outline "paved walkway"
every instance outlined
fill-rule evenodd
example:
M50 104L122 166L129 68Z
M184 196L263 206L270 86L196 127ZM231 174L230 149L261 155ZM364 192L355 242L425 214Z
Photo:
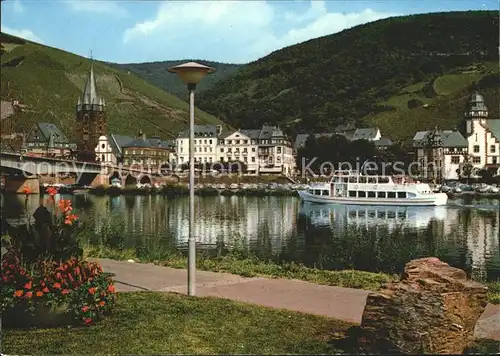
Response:
M285 309L324 316L359 324L369 291L321 285L297 280L258 278L247 278L231 274L200 271L196 272L196 296L211 296L246 302L269 307ZM104 270L115 274L116 287L118 291L124 292L131 291L156 291L173 292L187 294L187 270L176 269L148 264L143 264L105 259L98 259ZM477 324L475 331L476 337L500 340L500 306L489 304Z

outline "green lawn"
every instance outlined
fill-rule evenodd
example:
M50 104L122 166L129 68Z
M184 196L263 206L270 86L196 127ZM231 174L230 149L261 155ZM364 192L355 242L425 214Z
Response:
M2 345L2 352L9 354L83 354L89 355L106 354L281 354L326 354L339 353L327 342L342 337L350 324L326 318L298 313L264 308L222 299L189 297L173 294L151 292L119 293L117 307L113 315L97 325L89 327L22 330L5 330Z

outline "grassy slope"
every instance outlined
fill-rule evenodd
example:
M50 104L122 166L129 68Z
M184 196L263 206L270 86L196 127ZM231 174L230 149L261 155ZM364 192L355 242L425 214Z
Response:
M24 41L19 44L20 40L2 33L2 55L1 96L2 100L20 100L27 106L26 111L16 117L21 129L27 130L32 123L43 121L55 123L71 136L75 122L75 107L77 99L83 89L84 83L89 70L89 61L84 58L61 50ZM107 102L107 113L110 133L135 135L141 127L147 135L157 134L169 138L180 130L188 126L188 107L187 103L135 76L96 61L94 66L98 87ZM196 116L197 122L219 124L220 120L197 109Z
M267 122L279 123L291 133L330 130L344 126L378 124L395 139L404 139L412 136L416 130L426 129L429 124L449 127L459 121L463 110L468 96L475 89L466 85L495 69L498 75L498 65L494 66L498 53L498 14L494 12L471 11L417 15L381 20L282 49L245 66L235 75L218 83L214 87L200 95L200 107L237 126L245 126ZM422 87L441 75L448 75L436 81L440 95L436 98L423 99L431 104L431 110L395 110L387 112L381 105L406 106L408 97L400 97L407 86ZM498 108L500 102L494 88L488 87L486 95L491 109ZM489 67L476 73L461 73L475 63Z
M221 299L188 297L172 294L143 292L118 294L118 307L114 315L94 327L72 329L62 328L6 331L2 341L2 351L8 354L70 354L228 354L329 354L336 351L327 343L334 337L334 333L343 334L350 325L346 323L321 317L254 306Z
M186 86L178 77L168 72L167 69L185 62L189 62L194 61L215 68L216 72L206 77L197 87L197 91L201 92L210 88L218 82L236 73L243 65L214 62L199 60L192 60L169 61L122 64L108 63L110 66L133 73L150 83L175 95L181 98L186 98L188 94Z
M464 126L463 112L472 93L477 90L484 96L491 117L499 117L499 109L500 99L498 91L498 78L496 84L484 80L498 74L498 64L494 62L479 62L474 71L468 71L467 67L457 68L455 72L442 75L430 80L420 82L401 89L398 94L378 103L379 105L390 106L394 110L368 115L362 119L366 124L378 126L384 134L393 138L404 140L407 144L416 131L429 129L437 126L443 129L459 128L463 130ZM427 97L423 92L426 85L432 86L436 96L432 98ZM412 109L408 108L408 101L412 99L419 100L424 105Z

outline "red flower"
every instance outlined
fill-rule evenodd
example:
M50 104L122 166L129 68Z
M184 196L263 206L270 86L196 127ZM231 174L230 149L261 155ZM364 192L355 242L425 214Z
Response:
M66 289L63 289L61 293L64 295L70 293L70 290Z
M88 292L92 295L94 295L96 291L96 288L94 287L92 287L88 289Z
M49 289L46 287L45 286L42 290L43 293L49 293Z
M105 301L101 301L97 304L100 306L104 306L105 305Z
M27 283L24 285L25 290L26 289L31 289L32 288L32 284L31 281Z
M69 214L71 215L67 215L65 221L63 222L67 225L72 225L74 221L78 219L78 216L74 214Z
M55 196L58 192L56 188L52 187L50 187L46 189L46 191L51 197Z
M114 293L115 291L115 289L114 285L110 284L107 289L109 291L107 292Z
M14 292L14 296L19 297L21 297L23 295L24 291L22 290L18 290Z
M89 308L88 306L84 306L83 308L82 306L82 311L85 312L87 312Z
M87 325L91 323L92 321L92 319L90 318L85 318L84 321L86 325L87 323Z
M32 190L29 188L31 187L25 186L22 191L23 191L24 194L27 195L32 193Z
M61 289L61 284L56 282L57 283L54 283L53 287L57 289Z
M37 291L36 294L37 297L42 297L43 296L43 292L41 291Z
M58 208L64 213L66 213L72 211L71 201L70 200L66 200L62 199L58 202Z
M30 291L25 294L26 298L31 298L33 293Z

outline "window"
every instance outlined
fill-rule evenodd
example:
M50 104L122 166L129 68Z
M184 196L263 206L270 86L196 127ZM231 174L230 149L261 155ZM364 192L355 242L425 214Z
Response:
M104 163L105 159L105 155L103 154L101 157L101 161L103 161Z
M204 147L204 152L207 152L207 147Z
M376 192L370 191L368 193L368 197L371 198L375 198L376 196Z
M348 192L349 196L350 197L356 197L356 191L350 191Z
M252 149L252 152L256 152L254 151L256 150L254 146Z
M281 152L281 147L277 147L277 153L280 154Z
M400 198L406 198L406 192L397 192L397 197Z
M223 153L224 152L224 148L220 148L220 152Z
M377 195L378 198L386 198L386 192L378 192Z
M451 163L454 164L459 164L460 162L460 156L452 156L451 159Z
M366 192L362 191L359 191L358 193L358 197L363 198L367 197L366 196Z
M204 143L205 144L207 144L207 140L205 138Z
M475 156L474 158L473 156L473 163L476 164L480 164L481 162L481 157L479 157Z
M209 144L212 144L212 139L210 139L209 142Z
M491 153L495 153L496 152L496 148L495 145L491 145L490 147L490 151Z
M388 192L388 198L395 198L396 197L396 193L394 192Z
M235 144L240 144L240 140L235 140Z
M357 178L356 176L353 176L349 177L349 183L357 183Z
M380 184L385 184L389 183L389 178L387 177L379 177L378 182Z
M492 164L497 164L498 162L497 161L497 157L492 157Z
M376 184L377 182L377 181L376 177L368 177L368 183L372 184Z
M327 196L329 195L329 191L327 190L322 190L322 195Z
M251 160L253 162L255 162L255 157L252 157Z
M101 146L102 149L105 149L105 145L104 142Z
M362 176L360 177L359 178L359 183L366 183L367 179L366 177Z
M474 153L476 153L480 152L480 148L479 145L474 145L473 150Z

